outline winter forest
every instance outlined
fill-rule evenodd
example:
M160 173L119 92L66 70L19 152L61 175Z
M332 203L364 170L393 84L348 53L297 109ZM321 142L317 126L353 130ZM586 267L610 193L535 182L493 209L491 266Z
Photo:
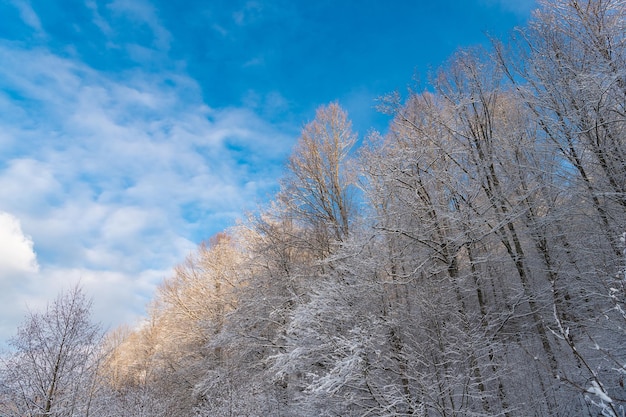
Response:
M43 311L28 314L0 365L0 416L151 416L626 416L626 337L626 2L622 0L543 0L528 25L505 40L493 39L489 49L460 50L418 90L381 97L380 110L393 117L387 133L356 138L346 113L336 102L319 108L314 120L304 126L273 201L203 244L160 285L143 324L105 332L90 320L90 299L78 286L60 295Z

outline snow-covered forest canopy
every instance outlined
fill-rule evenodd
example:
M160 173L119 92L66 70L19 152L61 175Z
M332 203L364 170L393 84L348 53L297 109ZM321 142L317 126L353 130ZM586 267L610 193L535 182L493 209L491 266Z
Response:
M626 3L622 0L544 0L527 27L517 30L510 40L493 40L491 49L460 50L419 90L383 97L380 108L393 117L387 134L372 133L360 141L352 131L348 115L336 102L319 108L314 120L304 127L273 201L234 227L207 240L163 282L141 327L116 329L106 333L90 321L88 298L79 287L60 295L43 313L31 312L11 342L12 350L2 358L0 373L0 415L5 416L477 416L626 416L626 334Z

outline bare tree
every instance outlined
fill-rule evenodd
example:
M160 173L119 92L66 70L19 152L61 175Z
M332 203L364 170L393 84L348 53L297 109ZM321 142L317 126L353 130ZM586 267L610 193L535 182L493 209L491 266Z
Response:
M17 335L9 341L13 351L2 363L2 387L6 397L0 405L0 414L9 416L89 416L95 391L100 355L99 344L102 333L99 325L92 323L90 319L91 302L86 298L81 288L77 286L72 289L59 295L46 309L43 313L30 313L23 324L19 327Z
M289 173L283 182L283 191L281 199L292 211L296 219L315 232L327 254L330 240L342 241L348 235L355 211L355 205L353 197L353 182L348 165L349 153L356 141L356 136L351 129L351 124L345 111L336 102L318 108L315 120L305 126L288 164Z
M609 370L623 358L621 350L614 347L623 345L624 331L618 309L607 308L607 294L614 298L622 284L612 280L621 256L620 234L626 221L626 147L623 139L626 126L626 4L621 0L544 0L527 28L520 31L512 50L496 43L496 55L520 102L524 104L536 122L535 137L554 154L554 178L535 187L538 192L526 192L523 201L530 238L534 244L537 255L554 297L551 314L545 316L555 343L561 350L558 378L590 405L589 394L609 395L615 398L615 403L606 403L603 415L616 415L623 381ZM535 165L525 158L517 164L525 173L545 171L545 164Z
M623 138L626 126L626 6L622 0L555 0L540 2L541 7L527 29L522 31L513 54L508 54L500 44L497 49L502 66L527 106L532 110L546 136L559 151L562 169L569 182L578 181L577 204L587 206L596 212L598 225L587 233L597 236L597 245L611 244L615 257L620 254L618 238L626 211L626 149Z

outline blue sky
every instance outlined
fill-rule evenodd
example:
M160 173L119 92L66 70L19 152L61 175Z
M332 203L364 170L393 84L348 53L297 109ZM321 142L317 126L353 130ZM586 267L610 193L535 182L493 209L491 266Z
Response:
M371 128L384 130L388 119L374 110L377 97L395 90L402 92L446 60L457 48L486 42L486 32L500 38L529 18L534 0L362 0L358 1L324 0L190 0L183 2L152 0L0 0L0 341L10 336L27 308L40 309L61 290L79 281L94 298L94 316L106 326L132 322L141 316L157 285L200 241L233 224L236 219L270 198L300 128L313 117L315 108L336 100L347 110L362 137Z

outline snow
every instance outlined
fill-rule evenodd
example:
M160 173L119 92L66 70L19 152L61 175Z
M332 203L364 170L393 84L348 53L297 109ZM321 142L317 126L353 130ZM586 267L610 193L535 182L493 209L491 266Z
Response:
M604 402L609 404L614 402L613 401L600 386L596 381L591 381L592 386L587 389L587 393L588 392L595 395L599 398Z

